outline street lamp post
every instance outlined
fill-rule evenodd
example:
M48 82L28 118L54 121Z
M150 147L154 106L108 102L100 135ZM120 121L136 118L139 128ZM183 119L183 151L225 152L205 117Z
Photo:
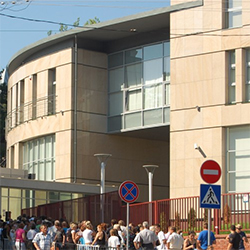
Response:
M102 222L104 222L104 198L103 194L105 193L105 172L106 162L108 158L112 156L111 154L107 154L102 153L98 154L94 154L95 158L96 156L98 160L99 161L101 169L101 177L100 194L101 194L100 198L100 202L101 218Z
M155 169L159 167L160 166L154 165L143 165L143 169L144 167L148 175L149 194L149 222L152 226L152 203L151 203L153 199L153 176Z

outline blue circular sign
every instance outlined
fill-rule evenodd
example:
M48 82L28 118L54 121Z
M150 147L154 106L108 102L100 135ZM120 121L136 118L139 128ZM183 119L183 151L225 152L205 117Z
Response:
M139 195L139 189L137 185L132 181L126 181L122 183L119 188L119 194L122 200L127 203L131 203L137 200L137 199Z

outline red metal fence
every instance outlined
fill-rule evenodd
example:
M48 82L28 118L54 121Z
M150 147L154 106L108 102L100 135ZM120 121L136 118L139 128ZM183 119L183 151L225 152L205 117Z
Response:
M153 224L160 223L163 230L166 232L168 226L175 226L185 232L189 230L201 231L203 223L207 220L207 209L200 208L199 196L195 197L191 197L172 199L168 199L151 202L131 204L130 207L130 221L136 224L142 223L145 219L146 220ZM100 203L100 195L96 195L68 201L59 202L22 210L22 213L26 213L28 216L34 214L38 216L43 215L49 216L53 218L64 218L70 221L91 220L94 225L96 225L101 222ZM231 224L241 224L244 229L250 229L249 193L238 193L236 194L223 194L221 197L221 209L212 209L211 214L211 228L218 233L220 231L228 231ZM121 219L126 220L126 206L122 204L121 200L117 192L103 194L105 200L104 211L105 222L109 223L112 218Z

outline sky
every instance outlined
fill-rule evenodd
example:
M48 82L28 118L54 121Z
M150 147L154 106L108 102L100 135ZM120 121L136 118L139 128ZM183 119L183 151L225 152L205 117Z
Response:
M96 17L101 21L105 21L159 8L169 6L169 0L111 0L107 1L103 0L96 1L92 0L80 0L76 1L72 0L15 0L10 1L0 0L0 70L6 67L12 57L21 49L37 41L46 37L49 30L52 30L52 34L59 33L60 24L45 23L48 21L67 24L73 24L79 16L81 26L87 21ZM25 19L31 19L35 21L23 20Z

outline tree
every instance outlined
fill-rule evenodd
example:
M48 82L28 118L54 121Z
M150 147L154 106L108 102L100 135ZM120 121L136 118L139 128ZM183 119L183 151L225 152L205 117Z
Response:
M84 26L88 25L97 24L95 23L100 23L100 22L99 18L95 17L93 18L95 19L89 19L89 20L85 22Z
M100 19L96 17L93 18L95 19L89 19L89 20L85 22L84 26L95 24L100 22ZM68 25L61 23L59 28L59 32L63 32L68 30ZM79 16L75 22L74 22L72 26L75 27L79 27L80 25L80 18ZM47 33L48 36L52 35L52 30L49 30Z

